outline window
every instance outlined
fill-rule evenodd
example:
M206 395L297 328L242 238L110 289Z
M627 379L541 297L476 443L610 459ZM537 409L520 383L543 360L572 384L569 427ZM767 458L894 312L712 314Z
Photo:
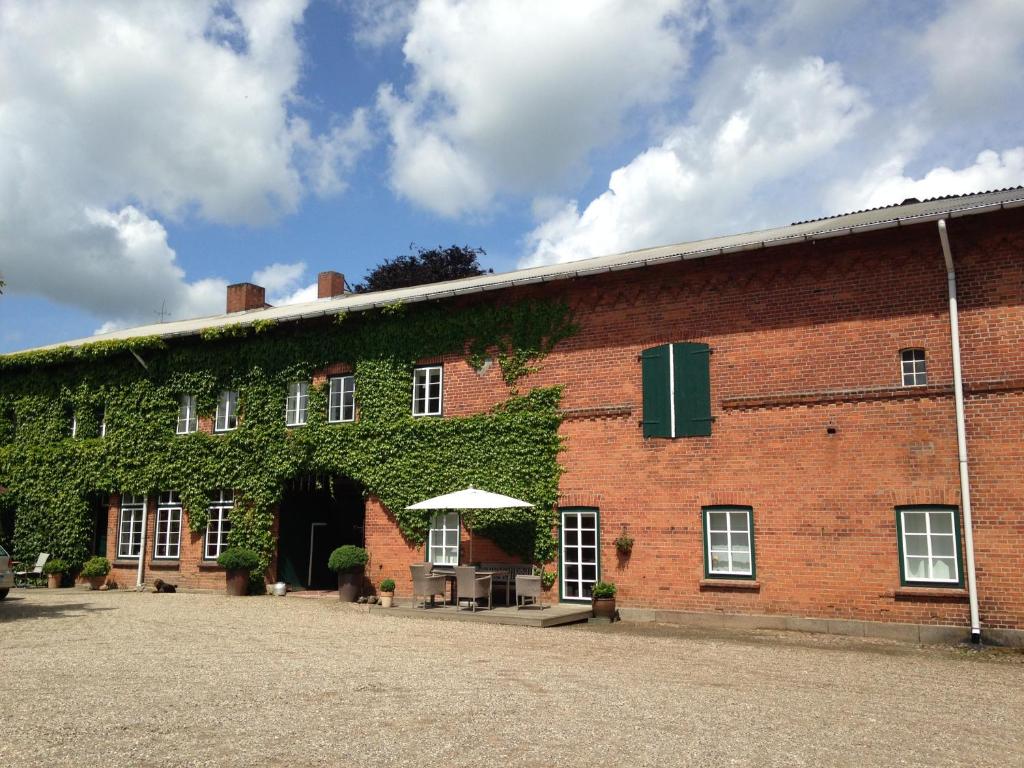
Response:
M594 509L562 510L560 543L561 553L561 598L568 601L590 601L592 594L592 589L598 578L598 512Z
M154 559L175 559L179 558L182 509L179 494L173 491L159 494L158 501L154 555Z
M460 520L457 512L435 515L431 523L429 534L428 562L435 565L459 565Z
M703 509L703 525L705 533L705 573L708 578L732 577L753 579L755 575L754 546L752 518L751 508L711 507Z
M906 349L901 352L902 385L906 387L921 386L927 385L927 375L924 349Z
M192 395L181 395L179 399L179 407L176 432L179 434L185 434L192 433L197 431L196 397Z
M215 431L220 432L231 431L237 428L237 409L238 391L224 391L219 395L215 418Z
M957 586L962 584L959 531L956 507L908 507L897 510L897 524L899 541L901 580L904 584L919 583L952 585Z
M415 369L413 375L413 397L412 416L440 416L442 412L442 393L443 371L441 366L428 366Z
M354 375L345 375L347 376L334 377L330 379L329 394L329 409L328 418L329 422L350 422L355 420L355 411L354 394L355 390Z
M70 435L72 438L76 438L78 429L77 418L77 414L73 412L71 416L71 422Z
M286 400L286 426L301 426L307 423L309 382L301 381L295 381L288 384L288 394Z
M143 518L145 506L145 495L123 494L121 499L118 546L117 558L132 559L140 557L143 531Z
M205 545L204 558L210 560L216 559L227 546L228 535L230 531L230 512L233 507L233 492L229 490L215 493L213 503L208 510L208 522Z
M105 406L102 415L100 425L100 437L105 438L107 431L107 411Z
M678 343L663 345L645 350L641 353L643 406L643 437L665 437L710 436L712 422L710 392L709 345L696 343Z

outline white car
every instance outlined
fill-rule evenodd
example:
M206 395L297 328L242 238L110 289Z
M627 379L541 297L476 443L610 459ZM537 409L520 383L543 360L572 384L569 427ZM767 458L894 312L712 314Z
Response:
M11 558L7 552L0 546L0 600L5 599L14 583L14 574L11 565Z

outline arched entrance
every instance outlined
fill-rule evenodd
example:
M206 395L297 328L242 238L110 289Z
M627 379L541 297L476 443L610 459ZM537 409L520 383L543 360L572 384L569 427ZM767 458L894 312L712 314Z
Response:
M336 547L346 544L364 545L365 504L361 486L353 480L339 476L309 474L295 478L286 485L279 510L279 525L277 573L278 580L286 582L292 589L328 589L337 587L337 576L326 567L330 554Z

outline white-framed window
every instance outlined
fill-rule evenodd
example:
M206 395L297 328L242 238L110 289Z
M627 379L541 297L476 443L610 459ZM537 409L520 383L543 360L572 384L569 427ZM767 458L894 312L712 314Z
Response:
M344 376L332 377L329 381L329 405L328 422L351 422L355 420L355 383L353 374Z
M237 413L238 391L222 391L219 395L215 417L215 431L220 432L232 431L237 428Z
M903 387L923 386L928 384L927 377L925 349L906 349L901 351L901 363L902 383Z
M442 412L443 366L425 366L414 369L413 376L413 393L412 416L440 416Z
M754 558L752 512L751 508L735 507L712 507L703 509L705 534L706 574L710 577L741 577L754 578Z
M104 407L100 424L100 437L105 439L107 431L107 411L106 407Z
M592 599L592 589L598 579L599 565L599 530L598 511L594 509L562 509L561 514L560 549L561 559L561 597L568 601Z
M196 407L196 397L193 395L181 395L179 398L179 405L176 434L186 434L196 432L198 427Z
M117 558L122 559L132 559L139 558L141 554L142 538L143 531L142 526L146 499L145 495L123 494L121 499Z
M158 500L154 554L154 559L178 559L180 554L180 544L182 513L182 508L179 494L174 491L160 493Z
M208 510L208 522L204 552L204 558L208 560L215 560L227 546L228 535L230 531L230 513L234 506L233 491L229 490L215 492L213 502Z
M308 404L308 395L309 383L305 381L295 381L289 383L286 401L286 426L301 426L307 424Z
M71 419L71 425L70 434L72 438L77 438L77 414L73 412Z
M428 561L435 565L459 565L460 520L459 514L454 512L435 515L431 522L428 540Z
M918 583L959 584L961 580L960 552L956 509L951 507L924 508L920 507L909 507L896 510L901 552L901 574L904 584Z

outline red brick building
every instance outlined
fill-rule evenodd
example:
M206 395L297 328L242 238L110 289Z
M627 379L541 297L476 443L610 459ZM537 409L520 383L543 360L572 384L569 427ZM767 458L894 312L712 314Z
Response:
M1017 189L895 206L747 234L380 294L340 296L329 274L319 306L324 314L401 300L487 301L492 290L509 297L556 296L570 303L580 332L558 345L523 386L564 384L560 497L559 580L554 589L562 600L583 599L595 579L615 581L624 617L885 635L917 639L984 634L988 640L1020 643L1024 633L1024 213L1024 189ZM497 369L478 375L460 355L427 362L440 366L444 418L481 412L508 394ZM408 594L408 564L424 559L424 550L403 540L387 510L372 498L366 503L365 542L379 571L399 575L399 594ZM183 531L177 579L193 586L221 586L220 571L201 564L206 538ZM263 309L263 291L245 286L229 288L231 309L249 309L251 316L300 321L311 305ZM227 316L189 325L187 321L114 334L187 333L233 319ZM493 545L475 539L475 560L510 561ZM121 518L116 498L109 513L109 541L116 542ZM962 401L965 455L958 453L957 401ZM147 542L153 542L158 499L150 499ZM958 346L963 398L957 398L954 351ZM622 555L614 543L621 535L633 539L632 552ZM118 580L133 582L131 568L118 569Z

